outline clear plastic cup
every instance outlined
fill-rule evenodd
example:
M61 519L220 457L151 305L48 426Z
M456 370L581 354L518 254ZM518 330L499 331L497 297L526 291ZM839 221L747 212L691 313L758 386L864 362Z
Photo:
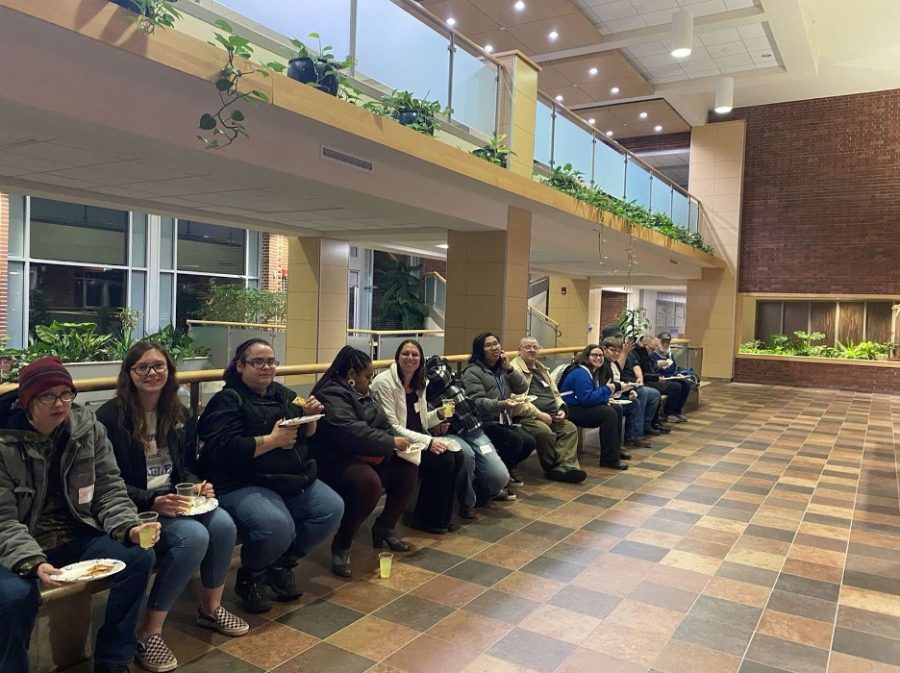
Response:
M393 553L387 552L383 552L379 554L379 560L380 578L387 579L391 576Z
M148 549L154 546L153 540L155 533L154 529L149 527L142 527L139 531L139 544L141 548ZM138 514L138 518L142 524L154 523L158 521L158 513L154 512L142 512Z

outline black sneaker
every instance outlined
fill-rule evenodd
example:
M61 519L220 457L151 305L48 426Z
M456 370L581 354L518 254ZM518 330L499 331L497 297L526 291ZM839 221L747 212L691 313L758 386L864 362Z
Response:
M516 472L510 470L509 473L510 477L509 484L516 487L520 487L525 485L524 481L518 476Z
M256 614L266 612L272 609L272 604L267 594L266 583L266 571L251 571L240 567L238 571L235 587L235 593L241 600L241 606L247 613Z
M282 602L295 600L302 596L303 592L299 587L296 582L293 568L296 566L287 564L274 564L266 569L266 583L273 594L275 599Z
M550 480L576 484L582 482L586 479L587 475L585 471L575 468L556 467L545 473L545 476Z
M668 434L672 432L671 428L669 428L662 424L658 424L653 426L653 429L657 430L659 433L664 434Z
M661 430L657 428L653 427L649 428L645 428L644 431L644 435L652 435L657 436L663 434Z

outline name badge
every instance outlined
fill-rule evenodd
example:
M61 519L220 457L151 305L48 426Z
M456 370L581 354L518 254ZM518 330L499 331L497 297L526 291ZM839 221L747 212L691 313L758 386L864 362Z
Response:
M545 381L541 379L538 379L539 383L544 387L546 388L549 387L549 384Z
M490 453L494 450L492 445L488 443L489 444L483 444L478 446L479 449L483 455L486 455Z
M87 504L91 502L93 498L94 492L94 483L89 485L78 489L78 504Z
M420 413L420 407L419 402L415 402L413 406L416 413Z

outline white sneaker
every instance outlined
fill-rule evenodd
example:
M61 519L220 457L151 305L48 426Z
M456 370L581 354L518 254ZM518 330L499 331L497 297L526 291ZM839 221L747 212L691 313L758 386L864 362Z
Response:
M668 423L676 424L684 422L677 415L667 415L664 420Z

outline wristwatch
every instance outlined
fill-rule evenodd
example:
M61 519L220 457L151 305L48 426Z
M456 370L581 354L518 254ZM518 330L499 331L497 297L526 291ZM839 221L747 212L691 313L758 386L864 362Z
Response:
M42 558L30 558L32 559L27 559L18 565L16 571L19 576L25 578L32 578L36 576L37 567L46 561Z

